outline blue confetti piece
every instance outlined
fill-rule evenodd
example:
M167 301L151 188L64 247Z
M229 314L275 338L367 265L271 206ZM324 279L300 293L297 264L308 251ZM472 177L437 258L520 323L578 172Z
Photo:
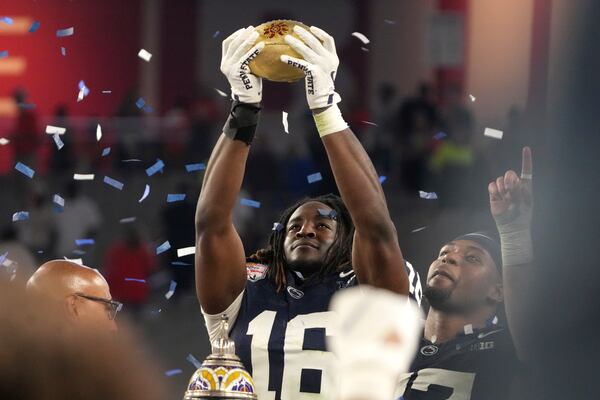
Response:
M66 51L65 47L61 47L61 54L62 56L66 56Z
M167 300L171 298L173 295L177 286L177 282L172 280L171 280L169 289L167 293L166 292L165 297Z
M9 56L9 54L8 50L3 50L5 51L0 51L0 58L5 58Z
M124 280L129 282L133 282L146 283L146 280L142 279L134 278L125 278Z
M243 205L255 208L260 208L261 204L260 202L244 198L242 198L240 202Z
M7 257L8 253L8 251L4 253L5 254L0 255L0 265L4 262Z
M186 194L168 194L167 199L167 203L182 201L186 198Z
M19 211L15 213L14 213L12 217L12 220L13 222L26 220L29 219L29 212L25 211Z
M64 144L60 137L61 136L57 134L53 134L55 135L52 135L56 145L59 151L60 150L64 147Z
M275 231L279 231L283 229L283 225L277 222L275 222L274 224L273 222L273 226L272 230Z
M173 369L165 372L165 374L168 378L169 377L180 374L183 372L181 369Z
M103 182L119 190L122 190L124 185L123 183L116 180L107 176L105 176Z
M111 153L111 148L109 147L105 147L107 148L104 148L101 155L102 157L106 156Z
M215 33L214 31L213 37L212 35L213 39L214 39L218 37L220 33L220 32L218 29Z
M20 162L18 162L15 167L15 169L23 174L28 177L31 178L35 175L35 171L26 165Z
M321 173L317 172L318 173L314 173L307 176L308 183L311 184L315 182L321 181L322 179Z
M446 137L448 135L445 133L440 131L440 132L437 133L432 137L436 140L440 140Z
M318 209L318 213L322 216L328 217L332 219L336 219L337 215L336 211L334 210Z
M162 160L158 159L157 160L155 164L154 164L150 167L146 169L146 172L148 176L152 176L153 175L157 172L162 170L165 166L165 165Z
M0 21L5 23L9 25L13 25L13 19L7 16L5 16L1 18Z
M206 169L206 165L203 163L197 163L193 164L187 164L185 167L187 172L192 172L196 171L205 170Z
M170 249L171 247L169 241L165 241L165 242L156 248L156 254L158 255Z
M29 29L29 33L33 33L37 31L39 28L41 24L40 21L34 21Z
M419 191L419 194L422 199L433 200L438 199L437 195L435 192L431 192Z
M192 364L196 369L200 369L202 367L202 363L197 360L192 354L188 354L188 355L186 358L186 360Z
M170 263L172 264L170 265L177 266L189 266L193 265L191 263L187 263L180 261L174 261Z
M78 84L78 88L81 90L83 90L83 96L86 97L89 93L90 91L88 87L86 86L84 81L82 80L80 80Z
M56 31L56 36L59 37L63 37L70 36L74 34L74 27L69 27L71 28L60 29Z
M135 221L136 219L136 217L129 217L121 219L120 218L119 223L131 223Z
M54 210L57 213L61 213L64 211L64 207L65 201L59 194L54 194L53 198Z
M147 105L143 107L143 111L147 113L149 113L153 112L153 108L151 106Z
M87 239L77 239L75 240L75 244L78 246L90 245L94 245L95 244L95 240L90 238L85 238Z
M72 253L79 256L87 254L86 253L86 252L82 250L76 249L77 250L73 250Z
M379 179L380 184L383 184L387 178L386 176L380 176Z
M146 103L145 103L144 99L140 97L136 102L136 106L140 109L142 109Z

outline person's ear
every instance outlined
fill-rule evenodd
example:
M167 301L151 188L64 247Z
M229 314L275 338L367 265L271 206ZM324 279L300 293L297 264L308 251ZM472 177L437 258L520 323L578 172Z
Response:
M496 304L502 303L504 300L503 289L503 285L501 281L499 281L491 287L488 296L489 301L490 301Z
M79 307L79 297L73 294L66 297L64 301L63 308L66 315L68 319L74 319L78 317L80 312Z

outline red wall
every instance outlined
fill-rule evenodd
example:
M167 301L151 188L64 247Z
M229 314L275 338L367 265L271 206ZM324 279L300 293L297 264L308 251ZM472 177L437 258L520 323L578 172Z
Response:
M3 0L0 9L0 16L6 15L11 17L26 16L40 21L41 25L37 32L23 35L0 35L0 50L9 50L9 57L21 56L26 58L27 66L24 74L18 77L0 76L0 97L10 96L17 87L25 87L29 94L28 102L36 104L39 116L51 115L56 105L66 104L71 115L79 116L94 115L113 115L127 90L138 84L138 73L142 60L136 56L139 50L141 18L140 13L140 0L69 1L65 0L42 1L22 0ZM78 82L83 79L92 92L81 102L77 104ZM75 31L73 36L61 38L56 37L56 30L72 26ZM61 46L66 47L67 55L63 57L60 51ZM112 90L112 95L101 94L101 90Z

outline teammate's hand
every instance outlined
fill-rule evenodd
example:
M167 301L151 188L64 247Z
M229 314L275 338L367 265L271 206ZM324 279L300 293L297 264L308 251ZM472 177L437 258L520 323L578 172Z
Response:
M520 178L513 170L507 171L504 175L499 177L488 185L488 190L490 198L490 207L492 215L495 220L499 230L510 225L511 230L518 229L528 229L531 223L533 203L532 186L532 160L531 149L525 146L522 151L522 169Z
M249 67L249 62L257 56L264 47L264 42L254 43L259 35L252 25L247 28L243 28L237 31L232 34L222 42L222 58L220 68L221 72L225 75L230 84L231 88L232 98L243 103L259 103L262 98L262 79L252 74Z
M305 75L306 94L308 103L310 109L314 109L328 107L341 101L341 97L335 91L334 82L339 62L333 37L322 30L314 26L310 28L311 33L299 26L295 26L293 31L303 40L301 41L290 35L285 35L285 41L296 51L303 56L304 60L284 55L280 57L281 61L297 68L303 71Z

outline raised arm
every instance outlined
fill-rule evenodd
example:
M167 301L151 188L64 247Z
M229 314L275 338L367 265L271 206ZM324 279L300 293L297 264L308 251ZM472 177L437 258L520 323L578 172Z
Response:
M210 156L197 206L195 219L196 233L196 254L195 259L197 296L202 307L206 313L217 314L229 307L244 288L246 279L245 252L240 238L233 225L233 209L241 187L250 146L257 125L262 86L261 80L249 73L248 63L263 47L262 43L254 45L258 35L252 26L236 32L223 41L223 56L220 68L230 82L234 100L231 112L220 137Z
M354 222L355 232L352 255L354 268L361 283L366 283L402 294L408 294L408 280L394 225L389 214L384 193L381 187L378 176L368 155L359 141L343 120L337 104L341 100L334 87L334 80L339 62L336 52L334 40L330 35L318 28L311 27L310 32L296 25L294 31L303 41L297 39L290 35L286 36L286 42L305 58L303 60L282 55L282 61L294 66L304 71L305 76L307 98L325 147L337 186Z
M531 235L531 224L533 203L532 188L532 157L530 148L526 147L522 151L522 170L520 178L513 170L507 171L504 176L499 177L488 185L488 189L490 197L490 208L500 234L503 265L503 279L505 308L509 326L519 359L525 362L528 358L526 339L530 317L530 301L529 296L533 273L533 253Z

